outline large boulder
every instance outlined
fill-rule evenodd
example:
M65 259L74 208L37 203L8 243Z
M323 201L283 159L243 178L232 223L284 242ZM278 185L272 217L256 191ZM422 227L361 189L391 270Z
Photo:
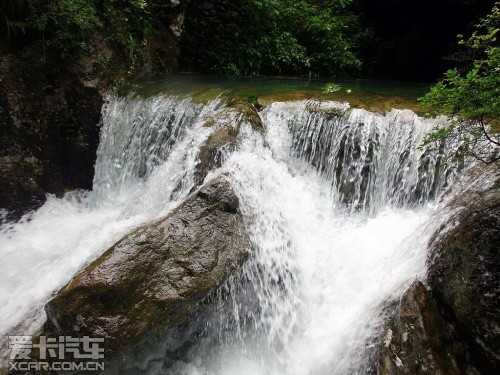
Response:
M500 200L500 163L473 170L476 186L466 190L450 203L450 208L460 212L451 218L447 226L453 228L435 236L431 246L431 255L428 282L433 295L444 314L454 321L462 337L469 347L478 368L483 373L500 373Z
M162 332L184 322L203 300L240 267L246 258L249 244L238 209L238 200L229 183L220 177L206 184L166 217L137 229L124 237L66 285L46 306L47 317L46 330L52 335L87 336L105 339L105 352L107 360L113 358L151 333Z

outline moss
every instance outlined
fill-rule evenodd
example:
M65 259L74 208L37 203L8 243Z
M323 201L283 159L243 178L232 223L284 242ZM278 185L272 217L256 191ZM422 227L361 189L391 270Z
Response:
M362 83L348 83L338 92L324 93L322 83L314 81L310 82L298 79L288 79L268 77L237 79L231 78L182 75L174 77L167 77L159 79L148 78L150 79L141 78L127 82L121 87L120 92L123 96L133 91L142 97L148 97L159 94L176 95L180 97L191 97L196 103L205 104L214 99L219 97L230 106L237 106L243 103L254 111L259 110L275 102L293 101L315 99L321 101L327 101L348 102L352 108L363 108L374 112L385 113L394 108L399 109L409 109L420 115L424 115L428 110L421 107L417 99L421 94L422 87L366 82Z
M167 95L174 95L183 98L191 98L194 103L205 105L216 99L221 99L222 101L226 101L232 96L231 92L221 87L208 87L204 85L180 84L170 83L172 82L152 83L148 82L141 78L142 79L124 81L115 91L118 96L126 96L133 93L141 98L145 99L162 94Z
M268 106L275 102L297 101L302 100L310 99L314 97L313 93L306 91L292 91L294 92L289 92L266 94L260 95L257 99L258 104L263 107Z
M247 98L240 96L234 96L229 99L227 103L228 107L234 111L243 115L244 120L250 123L252 127L256 130L262 130L263 126L259 115L256 108Z
M319 101L315 101L311 102L306 103L306 110L311 113L320 113L331 119L344 116L348 109L340 107L330 106L324 107L326 106L321 106L321 102Z

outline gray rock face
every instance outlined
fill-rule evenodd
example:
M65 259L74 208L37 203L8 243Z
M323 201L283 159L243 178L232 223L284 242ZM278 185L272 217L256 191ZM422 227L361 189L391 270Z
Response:
M87 336L104 338L106 359L118 356L125 348L137 343L150 332L161 332L184 322L201 302L236 270L246 260L249 243L238 210L238 200L225 178L217 178L204 185L201 189L187 198L185 202L165 218L137 229L123 238L66 285L46 307L47 317L46 330L55 335Z

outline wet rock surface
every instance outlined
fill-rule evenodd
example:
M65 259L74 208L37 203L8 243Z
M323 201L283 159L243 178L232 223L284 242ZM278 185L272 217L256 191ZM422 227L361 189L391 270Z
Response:
M110 359L122 353L125 348L136 344L151 332L160 333L184 322L203 300L233 273L237 271L246 258L249 244L238 210L238 200L227 181L220 177L206 184L166 217L137 229L124 237L66 285L46 307L47 316L46 331L54 335L86 336L104 338L106 359Z
M200 185L210 171L222 165L224 152L233 152L236 146L239 132L243 124L249 124L255 131L263 131L263 126L261 120L257 111L253 105L244 99L238 98L230 101L227 106L222 112L218 113L216 118L208 118L204 126L213 126L217 123L219 127L209 137L201 147L198 157L198 163L195 172L195 177L196 185Z
M437 236L431 247L432 261L429 272L428 283L443 315L455 323L463 341L468 345L472 357L481 373L500 373L500 217L500 167L499 163L486 167L483 173L490 176L489 182L484 182L483 188L477 188L471 191L465 191L462 196L450 203L451 207L461 210L454 219L456 225L442 236Z

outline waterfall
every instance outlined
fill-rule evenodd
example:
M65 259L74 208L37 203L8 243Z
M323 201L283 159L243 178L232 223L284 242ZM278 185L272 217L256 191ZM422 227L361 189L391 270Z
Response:
M241 125L235 151L222 150L223 164L206 178L225 174L240 200L240 207L252 245L250 259L241 271L222 286L220 298L192 319L199 322L196 341L176 342L174 333L156 338L110 370L123 373L226 374L362 374L368 372L376 334L383 321L387 305L398 298L415 278L424 280L427 241L446 215L435 200L459 173L459 165L443 163L456 151L456 145L441 145L438 151L418 148L423 139L439 120L425 120L408 111L393 111L385 115L349 108L345 104L303 101L274 104L260 112L265 131L259 132L246 123ZM43 207L21 222L4 226L0 235L0 247L4 261L0 270L0 288L7 301L0 306L0 332L22 332L33 331L43 320L42 305L75 273L134 227L168 213L195 188L194 172L200 147L217 126L205 126L208 118L214 118L225 106L217 100L203 106L190 100L161 95L142 100L134 95L123 98L110 97L103 110L103 122L93 192L71 192L61 199L50 197Z
M80 269L98 256L133 228L166 214L181 202L195 185L193 176L200 146L217 127L205 127L205 120L223 108L220 102L215 101L206 106L194 103L190 100L160 95L149 99L142 99L134 95L123 98L110 97L102 110L103 125L95 170L94 187L91 192L77 191L67 193L62 199L50 196L42 207L16 223L5 224L0 230L0 249L2 257L0 268L0 294L5 298L0 307L0 335L5 336L9 331L24 335L39 328L44 320L43 306L55 291L66 283Z
M130 194L135 192L141 205L147 204L149 209L153 209L185 197L194 186L193 174L199 148L215 128L203 126L205 120L219 111L223 107L219 101L214 101L206 106L192 102L189 98L180 99L172 96L158 96L141 100L133 95L125 98L111 97L104 107L102 115L104 125L98 149L93 186L93 203L98 205L108 204L124 194L128 200Z
M234 280L226 286L232 295L231 304L221 302L215 313L218 319L209 321L197 336L204 337L179 361L162 355L155 359L175 374L365 374L371 371L370 357L374 352L376 335L384 319L388 302L396 300L414 279L425 279L427 241L444 218L431 199L451 183L460 166L452 164L439 166L439 160L453 154L453 146L442 145L441 155L418 147L426 133L435 126L435 122L421 119L409 111L394 111L384 116L356 109L347 114L347 108L337 103L324 104L342 111L334 113L310 113L307 108L309 101L273 104L261 112L266 131L262 136L248 127L241 132L239 150L229 155L219 173L227 174L240 199L242 211L253 246L253 252L240 280ZM372 178L373 182L367 184L365 210L350 209L360 202L348 201L337 176L349 174L354 189L360 189L363 179ZM368 175L362 172L369 154L372 162ZM370 136L377 140L369 152L366 141ZM150 360L145 367L146 372L154 368L155 360ZM343 160L339 174L337 161L339 157Z

